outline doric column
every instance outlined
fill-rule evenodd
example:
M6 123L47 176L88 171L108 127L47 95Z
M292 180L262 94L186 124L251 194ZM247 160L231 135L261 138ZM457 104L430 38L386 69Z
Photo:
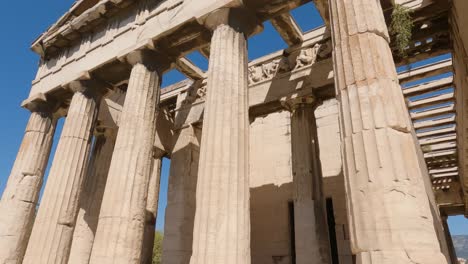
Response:
M194 228L196 191L199 161L199 140L201 136L201 129L193 126L188 126L180 130L176 137L176 142L171 157L171 165L170 172L167 204L165 217L162 262L166 264L186 264L190 262L190 258L192 254L193 230Z
M31 116L27 125L24 137L5 189L0 202L0 263L21 263L24 255L31 232L34 221L35 211L38 201L39 193L42 186L44 173L49 159L53 138L55 131L57 119L52 115L55 109L54 104L47 101L44 95L39 95L34 99L25 103L24 106L31 111Z
M448 263L454 264L458 264L458 260L452 237L448 223L448 218L446 215L442 215L444 216L441 216L442 225L444 230L445 239L447 242L447 251L448 257L450 260L450 262Z
M314 260L314 263L330 264L330 247L326 218L325 203L323 195L322 181L315 115L315 98L311 96L291 99L282 104L291 112L291 134L292 156L292 163L294 190L293 196L294 208L295 246L296 264L307 264Z
M89 150L98 110L99 103L105 89L101 84L90 81L78 81L71 84L71 88L74 92L52 166L49 174L47 183L36 218L23 263L47 264L54 263L67 263L72 240L75 223L79 207L79 196L81 191L83 179L85 175L89 154Z
M91 256L90 263L97 264L108 264L129 263L140 264L145 225L147 197L153 159L153 147L156 125L156 118L160 95L160 74L153 60L159 58L148 51L137 51L128 56L127 61L133 65L131 73L125 101L121 115L119 129L112 159L100 214L98 226Z
M73 237L72 245L68 264L88 264L94 240L94 235L97 229L99 214L101 206L113 151L115 145L116 131L111 128L96 127L95 139L92 154L80 200L80 206Z
M340 109L341 130L344 144L343 148L345 180L352 248L358 264L376 264L407 263L442 264L447 262L440 249L423 180L423 175L419 166L415 142L411 132L411 126L389 45L389 37L379 0L356 0L352 1L330 0L330 5L334 46L334 61L335 83Z
M164 153L161 151L155 151L160 154L155 154L153 160L152 171L148 187L148 195L146 209L146 218L144 234L143 242L142 255L142 264L148 264L152 263L153 252L155 236L155 232L158 208L160 185L161 168L162 162L162 158Z
M250 201L248 169L249 159L248 153L249 137L248 86L247 69L248 65L247 50L247 36L255 25L251 20L247 10L225 8L217 11L210 15L206 21L207 25L214 29L211 47L206 106L204 116L200 157L200 167L197 188L196 210L193 245L193 253L190 264L239 263L247 264L251 262L250 250Z

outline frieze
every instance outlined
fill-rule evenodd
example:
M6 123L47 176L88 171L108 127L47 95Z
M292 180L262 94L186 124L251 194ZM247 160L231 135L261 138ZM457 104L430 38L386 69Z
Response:
M185 98L182 100L181 105L184 106L190 105L198 101L204 101L206 97L207 85L207 79L203 79L203 80L195 82L187 89Z
M251 85L270 80L284 73L298 71L313 64L318 61L328 58L331 54L332 50L331 43L329 42L317 43L308 47L303 48L288 55L275 58L272 60L264 62L263 63L250 66L248 70L249 76L249 84Z
M147 22L148 20L165 12L173 11L174 9L181 8L184 0L176 0L168 1L162 5L158 4L157 1L150 1L146 0L137 5L137 8L119 16L110 19L104 24L98 26L91 32L82 35L81 39L52 57L44 58L41 61L35 82L49 75L57 72L67 65L84 57L88 53L100 47L111 43L112 41L128 31L136 30Z

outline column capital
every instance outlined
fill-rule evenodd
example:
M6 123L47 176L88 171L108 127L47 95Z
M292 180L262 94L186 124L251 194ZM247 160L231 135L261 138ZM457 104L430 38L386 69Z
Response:
M97 78L93 77L87 73L86 73L76 80L71 82L68 86L69 90L70 90L74 93L79 92L83 93L86 97L93 98L99 99L104 96L112 89L111 85Z
M94 133L95 136L98 137L104 137L109 138L107 137L115 136L117 129L111 127L103 126L100 121L97 121L96 127Z
M238 7L231 7L233 8L224 7L216 10L207 15L204 21L204 25L208 28L213 31L217 28L222 25L227 25L231 27L237 31L243 33L247 36L251 35L255 33L263 30L263 26L258 20L255 15L252 11L246 8Z
M142 64L151 71L155 71L161 74L170 67L170 61L169 57L162 54L154 50L148 49L142 49L140 50L136 50L131 52L122 59L128 63L133 66L137 64Z
M39 93L34 95L23 101L21 105L22 107L27 109L32 112L36 112L51 113L55 112L58 108L59 104L56 100L49 98L44 94L43 93Z
M159 159L164 157L167 153L165 150L161 149L158 147L154 146L153 149L153 158L155 159Z
M280 102L283 107L288 111L294 113L297 109L301 108L306 107L314 108L318 103L318 99L314 96L312 95L308 95L310 96L305 96L290 98L284 98L280 99Z

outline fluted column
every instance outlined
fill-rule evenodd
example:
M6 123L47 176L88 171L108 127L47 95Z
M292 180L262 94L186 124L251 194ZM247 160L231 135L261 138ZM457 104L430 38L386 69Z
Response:
M104 87L98 85L91 81L82 81L72 83L71 88L74 92L52 166L49 174L47 183L38 213L36 218L23 263L47 264L54 263L67 263L72 240L75 223L79 207L79 197L87 165L92 134L97 116L98 108Z
M167 204L165 218L162 260L163 264L189 264L192 253L193 231L194 227L197 178L198 174L200 144L199 140L201 136L201 129L194 126L188 126L180 130L177 134L177 140L173 149L171 157L171 166L170 171Z
M146 209L146 218L144 234L143 242L142 255L142 264L152 264L153 252L155 236L155 232L158 208L160 185L161 169L163 153L160 151L156 152L161 153L154 156L151 175L148 187L148 195Z
M94 235L97 228L100 209L105 188L111 160L116 138L116 131L111 128L103 128L97 127L95 135L95 140L90 163L88 169L80 201L80 207L73 236L73 240L68 264L88 264L94 240Z
M397 76L389 44L389 38L381 6L379 0L356 0L352 1L330 0L334 54L335 85L340 106L341 127L344 146L343 152L346 189L352 247L352 251L356 256L356 264L403 264L408 263L442 264L447 262L440 249L421 172L418 161L415 141L411 134L411 124Z
M204 116L200 157L200 167L197 188L196 210L193 249L191 264L238 263L248 264L251 260L250 251L250 201L248 167L249 126L247 68L248 64L246 36L252 28L247 24L249 20L248 11L237 9L222 9L210 15L206 24L215 30L212 39L206 104Z
M325 203L323 195L322 179L319 153L317 137L317 130L315 116L315 98L311 96L290 99L282 104L291 112L291 134L292 156L292 163L294 190L293 196L294 208L295 246L296 264L302 264L318 263L326 264L330 264L330 245L326 217Z
M127 61L133 65L131 73L125 102L122 110L119 129L112 159L100 214L98 226L91 256L90 263L97 264L140 264L141 260L145 223L147 198L153 158L153 145L156 127L156 117L160 95L160 76L156 67L152 60L158 58L147 51L137 51L128 57Z
M42 186L44 174L49 158L56 126L57 118L53 117L54 103L47 102L46 97L42 95L24 105L31 111L31 116L27 125L23 140L15 161L0 203L0 263L21 263L24 255L34 222L34 218L40 190Z

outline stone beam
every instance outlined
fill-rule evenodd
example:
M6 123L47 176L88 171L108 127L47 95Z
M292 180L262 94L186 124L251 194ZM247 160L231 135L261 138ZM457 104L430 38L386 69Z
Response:
M443 134L453 132L457 131L456 130L456 126L454 123L453 125L437 127L433 127L433 128L424 132L418 132L416 133L417 137L422 137L434 135Z
M272 24L283 39L289 46L293 46L298 45L303 42L302 32L300 28L290 13L285 13L271 19Z
M210 55L210 46L208 45L205 46L199 49L199 52L205 57L209 59Z
M191 61L188 59L184 57L177 59L175 66L176 65L177 70L178 70L186 76L192 80L200 80L206 77L206 75L204 71L203 71L198 67Z
M411 101L407 104L410 109L417 107L422 108L422 107L426 107L432 105L449 102L452 102L454 98L454 92L448 92L450 93L446 93L431 97L417 100Z
M420 145L427 145L432 144L449 141L453 141L456 140L456 135L455 133L451 133L449 134L439 136L429 137L428 137L419 140Z
M444 89L453 86L453 76L448 77L440 79L433 81L427 82L409 87L403 89L403 94L406 96L413 96L421 94L427 92L434 91L440 89Z
M414 123L414 128L417 129L425 128L443 124L454 123L455 121L455 115L452 115L450 116L435 117L433 118L428 120L417 122Z
M411 69L404 71L398 74L399 79L401 84L417 80L434 76L450 72L453 70L453 66L452 59L443 60L438 62Z
M455 106L453 103L449 105L444 107L430 108L432 109L422 111L414 112L410 112L410 115L413 120L414 120L431 117L439 115L456 113L455 112Z

